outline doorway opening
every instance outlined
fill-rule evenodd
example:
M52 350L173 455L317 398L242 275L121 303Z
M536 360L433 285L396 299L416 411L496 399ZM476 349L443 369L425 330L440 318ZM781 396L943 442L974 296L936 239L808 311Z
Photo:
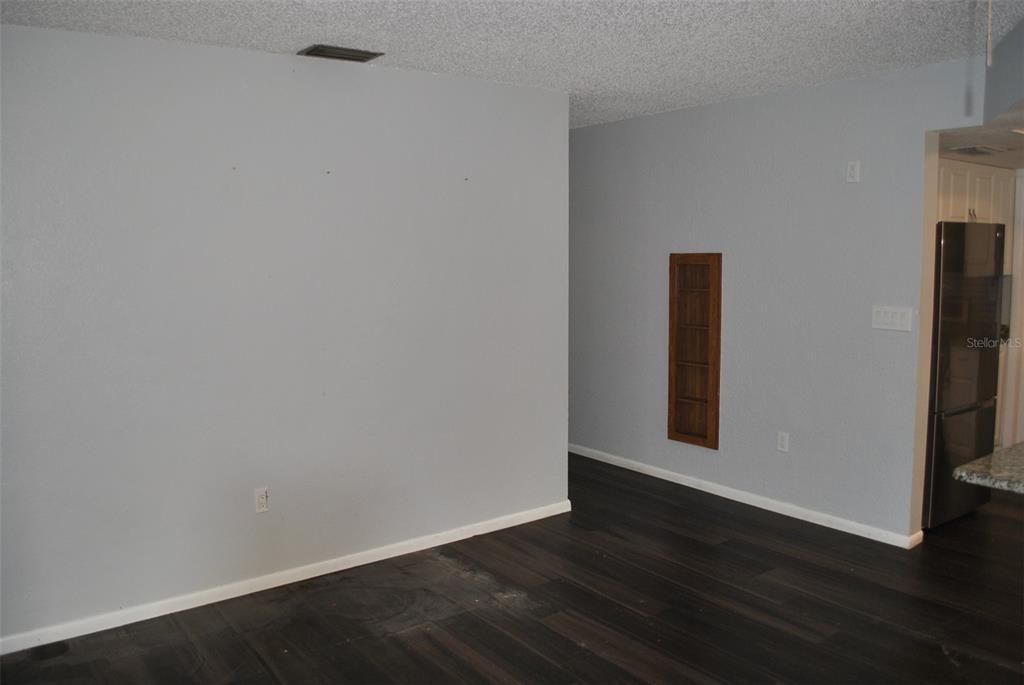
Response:
M919 340L915 485L920 487L919 509L923 528L932 528L967 513L989 500L990 490L954 479L955 468L1024 441L1024 160L1024 135L1003 123L997 126L965 128L931 132L927 136L920 333Z

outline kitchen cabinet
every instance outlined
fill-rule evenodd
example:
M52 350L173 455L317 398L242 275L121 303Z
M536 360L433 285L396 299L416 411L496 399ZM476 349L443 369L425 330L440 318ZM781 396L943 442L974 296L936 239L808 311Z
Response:
M1006 169L943 159L939 162L939 221L976 221L992 223L1003 223L1009 227L1013 225L1014 205L1015 171Z

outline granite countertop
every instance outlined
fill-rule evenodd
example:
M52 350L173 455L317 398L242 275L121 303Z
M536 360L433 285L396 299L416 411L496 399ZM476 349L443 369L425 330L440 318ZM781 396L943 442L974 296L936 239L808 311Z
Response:
M1019 443L1013 446L997 450L992 454L970 462L956 468L953 473L954 479L977 485L1024 494L1024 443Z

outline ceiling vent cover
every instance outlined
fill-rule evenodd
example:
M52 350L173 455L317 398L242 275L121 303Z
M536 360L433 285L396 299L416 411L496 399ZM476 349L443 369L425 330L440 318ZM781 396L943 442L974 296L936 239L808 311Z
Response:
M320 44L314 44L296 53L300 55L318 57L345 61L365 63L375 59L383 55L385 53L374 52L348 48Z
M950 152L954 152L965 155L989 155L999 153L1007 152L1009 148L993 145L983 145L967 145L957 146L946 148Z

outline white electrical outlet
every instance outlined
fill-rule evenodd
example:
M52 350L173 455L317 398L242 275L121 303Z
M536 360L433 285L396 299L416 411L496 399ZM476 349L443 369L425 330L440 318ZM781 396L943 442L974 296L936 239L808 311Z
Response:
M255 505L257 513L269 511L269 489L265 487L255 489Z
M788 432L779 431L777 435L777 447L778 451L783 452L789 452L789 436Z
M861 179L860 160L854 160L847 163L846 181L849 183L859 183Z

